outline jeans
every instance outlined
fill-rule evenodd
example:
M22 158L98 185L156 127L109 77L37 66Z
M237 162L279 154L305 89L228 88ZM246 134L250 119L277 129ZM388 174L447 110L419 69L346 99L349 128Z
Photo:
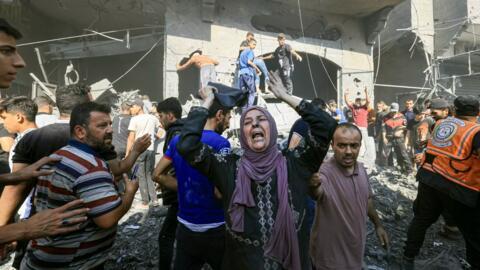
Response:
M263 74L265 79L265 81L264 82L266 88L267 86L267 82L269 79L268 69L267 68L263 59L258 58L254 58L254 59L253 63L258 67ZM257 87L260 85L260 77L255 71L255 83Z
M287 91L288 94L292 95L293 91L293 83L291 79L291 71L290 67L282 67L280 71L280 75L283 85L286 87Z
M241 74L240 77L240 89L244 91L244 89L248 91L248 98L247 103L244 107L244 109L254 105L255 98L256 94L256 88L253 75L247 74Z
M139 156L136 162L139 166L137 177L139 181L139 187L141 195L142 201L144 204L148 204L150 202L157 202L156 190L153 181L151 177L151 173L153 172L155 159L155 152L153 151L147 150Z
M177 227L178 222L177 221L178 203L173 203L168 209L167 214L163 222L161 230L159 234L159 270L170 270L173 257L173 252L176 233Z
M413 258L418 255L420 249L424 241L426 231L432 224L436 222L444 210L451 214L464 238L466 246L466 259L473 269L480 269L480 202L473 208L469 207L451 198L446 194L435 189L419 181L418 193L413 205L414 217L408 229L406 245L404 249L404 257Z
M205 263L209 264L213 270L219 270L221 269L225 247L225 227L221 226L217 228L211 229L205 232L194 232L190 230L182 224L180 222L177 229L177 245L175 262L174 267L175 270L200 270Z
M200 87L202 88L207 86L209 81L213 82L215 82L217 81L216 76L215 66L213 65L205 65L200 68Z

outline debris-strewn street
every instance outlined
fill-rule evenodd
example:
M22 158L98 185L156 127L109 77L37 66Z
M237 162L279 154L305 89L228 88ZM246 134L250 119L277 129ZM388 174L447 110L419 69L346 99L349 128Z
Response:
M374 229L369 222L365 258L365 262L369 269L396 269L397 263L401 256L408 226L413 214L412 209L413 201L416 195L416 184L413 177L407 177L390 169L371 173L370 182L375 195L377 209L385 227L389 234L391 242L391 248L389 253L385 251L379 246ZM135 206L121 224L119 228L114 250L110 254L106 269L156 269L158 261L158 234L167 209L161 206L148 209L141 208L137 199ZM437 232L440 228L440 222L437 222L427 233L425 243L417 260L419 269L461 269L465 252L463 240L452 240L439 236Z

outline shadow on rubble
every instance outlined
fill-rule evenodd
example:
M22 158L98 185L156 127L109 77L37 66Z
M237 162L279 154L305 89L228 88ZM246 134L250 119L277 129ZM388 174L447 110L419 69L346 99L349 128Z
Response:
M368 269L376 270L385 269L399 269L399 263L403 253L408 227L413 217L412 205L417 193L417 185L414 176L407 177L396 171L395 168L382 168L379 172L370 174L370 184L375 196L375 202L377 211L388 234L390 239L390 248L388 252L380 246L373 226L371 222L368 223L367 234L367 242L365 250L365 262ZM437 234L441 226L441 222L438 221L430 227L426 234L425 240L420 253L416 260L416 269L447 269L451 270L462 269L466 269L464 241L461 239L447 239Z

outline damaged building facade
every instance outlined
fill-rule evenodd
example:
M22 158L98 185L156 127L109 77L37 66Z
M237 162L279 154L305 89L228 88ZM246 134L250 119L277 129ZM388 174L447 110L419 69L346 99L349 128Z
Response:
M408 0L397 5L390 14L385 28L377 39L374 57L377 72L376 78L375 92L377 100L381 99L390 102L398 101L402 102L407 98L429 97L434 96L453 97L457 95L479 95L480 81L480 2L476 0L458 0L454 1L442 0Z
M218 82L232 85L239 45L248 30L254 32L257 40L256 56L272 53L277 46L276 35L281 32L287 35L288 43L304 57L302 63L296 62L293 79L296 94L308 98L338 99L342 103L343 89L354 88L353 78L359 78L369 89L372 96L374 66L372 51L377 35L382 31L389 13L401 0L372 1L362 0L337 1L333 0L314 1L278 0L247 1L219 0L185 1L133 0L109 1L41 0L3 0L0 15L8 19L25 33L25 38L20 41L19 48L29 64L14 86L18 93L28 93L32 80L28 73L33 73L44 81L60 84L64 84L66 67L71 64L79 77L72 80L91 84L106 78L118 92L136 89L156 100L171 96L177 96L184 102L198 90L198 71L194 68L181 72L176 72L176 63L198 48L221 63L217 66ZM274 62L266 62L267 67L274 69ZM40 60L44 70L39 67Z

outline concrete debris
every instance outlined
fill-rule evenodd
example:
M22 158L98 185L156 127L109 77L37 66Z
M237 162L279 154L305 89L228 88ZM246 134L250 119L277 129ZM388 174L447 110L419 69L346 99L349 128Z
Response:
M370 176L370 184L375 195L375 203L377 210L390 239L390 251L386 252L379 244L373 225L369 222L368 227L367 244L365 250L365 261L369 269L399 269L400 263L403 253L403 249L409 224L413 217L412 207L417 191L418 184L412 176L408 177L399 173L395 167L384 168L378 173L376 169ZM465 256L465 249L463 239L454 240L442 238L438 233L442 225L440 221L434 224L427 232L420 254L417 258L416 263L416 269L468 269L462 261ZM445 263L446 259L450 263Z

